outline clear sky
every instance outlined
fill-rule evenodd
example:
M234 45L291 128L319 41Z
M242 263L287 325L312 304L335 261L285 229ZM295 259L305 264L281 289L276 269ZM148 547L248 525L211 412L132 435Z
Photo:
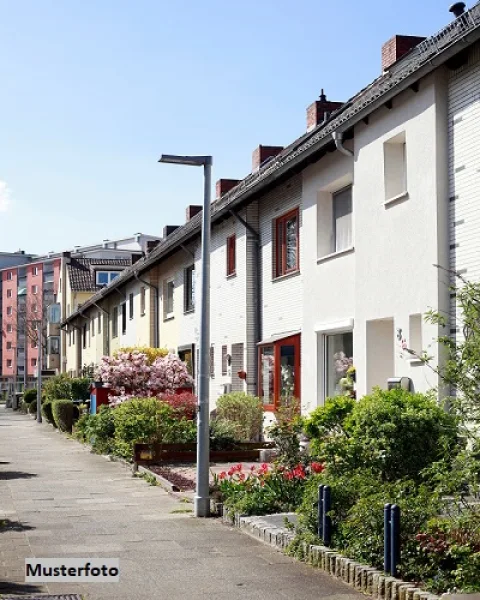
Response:
M329 2L318 0L208 1L124 0L0 0L0 251L24 250L41 254L137 233L160 234L165 224L184 224L186 205L202 203L202 170L156 163L161 153L214 155L213 178L242 178L251 170L251 151L259 144L286 145L305 132L305 107L317 98L323 86L330 100L346 100L380 74L381 45L394 34L431 35L451 20L448 0L376 0Z

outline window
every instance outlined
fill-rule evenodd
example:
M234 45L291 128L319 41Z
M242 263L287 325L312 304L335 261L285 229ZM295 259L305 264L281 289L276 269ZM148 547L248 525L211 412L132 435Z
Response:
M191 376L194 376L194 345L183 346L178 348L178 355L181 360L186 364L188 372Z
M31 366L33 367L37 367L37 360L36 358L32 358L30 362L31 362Z
M298 208L275 220L275 276L278 277L299 270L299 232L298 228L299 214Z
M227 238L227 273L226 271L227 276L233 276L236 272L236 235L232 235Z
M325 348L324 352L325 362L325 370L324 393L325 398L342 395L344 392L340 384L340 380L346 377L348 368L353 365L353 332L347 332L330 335L325 335Z
M227 360L228 353L227 346L223 344L222 349L222 375L224 376L228 374L228 358Z
M195 298L195 292L194 265L191 265L184 270L184 308L185 312L188 312L194 310Z
M48 338L47 343L47 353L50 355L56 355L60 354L60 337L58 336L52 336Z
M34 321L32 324L32 329L34 330L38 330L38 321Z
M32 269L32 274L33 276L37 276L39 271L38 267L36 266L35 265Z
M141 287L140 292L140 312L141 316L145 316L146 296L146 291L145 287Z
M213 344L210 348L210 377L213 378L215 377L215 360L214 347Z
M112 319L112 337L117 337L118 335L118 306L117 306L113 308Z
M12 324L7 324L7 333L11 333L13 332L13 328Z
M70 329L68 332L68 344L70 348L72 344L72 332Z
M420 314L409 315L409 336L408 345L409 349L414 350L420 356L423 350L422 333L422 315Z
M100 286L106 286L110 284L119 274L119 272L117 271L97 271L96 274L96 284Z
M87 346L87 324L85 323L82 327L82 336L83 348L85 349Z
M384 171L385 201L388 202L398 199L406 195L407 191L407 168L406 139L405 132L402 132L384 143Z
M11 350L12 348L12 343L11 341L7 341L6 344L6 348L7 350Z
M164 311L165 320L174 316L174 279L166 281L165 286Z
M291 404L294 398L300 399L300 335L295 335L267 344L261 345L259 349L260 356L259 365L259 381L260 395L266 410L273 410L282 405Z
M38 306L35 302L33 305L32 303L32 312L37 313L38 311Z
M7 368L12 368L12 359L7 359L6 364L7 362Z
M7 280L11 281L13 278L13 273L14 272L10 271L8 272L7 273Z
M129 317L131 321L134 317L134 295L135 294L131 293L129 295Z
M76 333L74 328L72 331L72 344L75 344Z
M122 335L126 335L127 323L127 307L126 302L121 305L122 329Z
M12 306L8 306L7 309L7 315L10 316L11 316L13 311Z
M12 289L8 289L7 292L7 298L12 298Z
M32 294L38 294L38 287L37 285L33 285L32 284L31 289Z
M100 311L98 313L98 334L101 334L102 332L102 315Z
M334 252L340 252L353 246L352 217L352 188L351 186L333 194L333 226Z
M91 329L91 337L94 337L95 335L95 321L93 318L90 323Z
M34 341L31 342L31 348L34 349L38 348L38 342L34 340Z

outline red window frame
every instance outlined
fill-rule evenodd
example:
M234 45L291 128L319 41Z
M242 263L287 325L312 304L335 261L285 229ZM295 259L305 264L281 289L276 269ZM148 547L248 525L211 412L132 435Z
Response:
M275 219L275 263L274 276L279 277L299 270L299 240L300 236L299 221L299 209L298 207ZM286 227L288 222L292 220L295 217L297 224L296 255L295 267L287 268Z
M227 256L226 275L229 276L235 275L236 271L236 234L227 237Z
M261 357L263 348L273 346L274 352L273 403L263 405L264 411L276 411L280 406L280 384L281 366L280 362L281 356L281 346L294 346L294 369L295 375L293 396L300 401L301 397L301 389L300 385L301 379L301 338L300 333L292 336L278 340L274 342L262 344L258 349L259 354L258 363L258 383L259 397L263 399L262 372L262 366Z

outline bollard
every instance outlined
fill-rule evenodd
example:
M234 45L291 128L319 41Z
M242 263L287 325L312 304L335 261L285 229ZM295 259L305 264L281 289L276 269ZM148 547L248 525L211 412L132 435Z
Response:
M330 546L331 540L331 518L328 513L331 511L331 489L328 485L323 488L323 541L325 546Z
M387 503L384 507L384 569L385 573L390 574L391 572L391 504Z
M400 508L396 505L391 505L391 531L390 535L391 549L390 553L391 555L391 565L390 572L393 577L397 577L398 573L397 568L400 561Z
M318 492L317 509L318 522L317 533L319 538L323 539L323 492L325 485L321 484L318 488Z

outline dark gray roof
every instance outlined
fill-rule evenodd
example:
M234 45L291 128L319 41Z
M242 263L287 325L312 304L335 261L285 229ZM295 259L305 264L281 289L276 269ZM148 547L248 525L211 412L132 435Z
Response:
M332 133L337 131L345 132L374 111L457 54L480 39L480 1L474 7L444 27L441 31L422 42L379 77L331 114L329 119L295 141L257 171L248 175L236 187L211 204L212 223L221 220L233 210L269 189L282 179L297 172L313 161L317 160L326 146L332 143ZM201 230L202 213L200 212L161 242L145 257L123 272L112 284L98 292L94 297L82 305L82 310L110 293L113 288L118 287L146 270L198 235ZM66 321L76 318L77 314L73 313Z
M67 265L71 288L74 291L96 292L103 287L96 284L96 277L95 272L98 270L123 270L132 265L132 259L112 259L90 258L71 258L71 262Z

